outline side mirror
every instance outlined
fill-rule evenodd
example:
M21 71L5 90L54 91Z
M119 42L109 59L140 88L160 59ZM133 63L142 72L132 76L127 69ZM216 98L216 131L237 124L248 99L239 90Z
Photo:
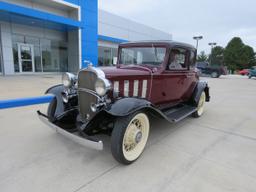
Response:
M117 65L117 57L113 57L113 65Z

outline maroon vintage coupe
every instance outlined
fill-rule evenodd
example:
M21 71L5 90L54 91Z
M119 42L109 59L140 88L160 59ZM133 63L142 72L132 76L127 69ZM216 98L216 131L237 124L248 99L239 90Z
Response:
M88 146L99 150L103 149L103 142L97 138L97 135L104 134L111 136L111 150L114 158L121 163L125 164L129 164L137 160L145 148L148 138L150 130L150 123L149 119L152 115L161 117L172 123L179 121L190 115L195 117L199 117L203 114L205 101L210 101L208 82L204 81L200 81L197 73L194 67L196 58L196 49L190 45L171 41L152 41L148 42L132 42L119 45L118 58L118 62L116 67L107 67L97 68L90 65L87 68L80 70L77 76L67 73L63 75L63 84L52 87L45 92L48 94L56 95L49 105L47 115L38 111L39 118L44 122L52 127L58 132L84 146Z

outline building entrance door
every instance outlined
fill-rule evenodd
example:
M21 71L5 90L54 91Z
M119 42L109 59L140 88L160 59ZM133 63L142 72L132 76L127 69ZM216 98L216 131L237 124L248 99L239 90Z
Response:
M18 44L18 52L19 64L19 68L21 73L31 73L35 72L34 59L34 50L33 45L29 44Z

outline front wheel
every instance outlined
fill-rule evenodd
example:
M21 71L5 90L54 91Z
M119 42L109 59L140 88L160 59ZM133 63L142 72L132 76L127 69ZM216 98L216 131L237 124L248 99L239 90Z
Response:
M123 164L130 164L137 160L144 150L145 147L148 139L150 128L150 124L148 116L143 112L139 112L128 116L129 117L121 117L117 119L112 133L111 140L111 151L114 158L119 162Z
M201 95L199 101L197 105L197 109L192 115L193 117L198 118L198 117L202 116L203 112L204 112L204 108L206 99L206 95L204 91L201 93Z

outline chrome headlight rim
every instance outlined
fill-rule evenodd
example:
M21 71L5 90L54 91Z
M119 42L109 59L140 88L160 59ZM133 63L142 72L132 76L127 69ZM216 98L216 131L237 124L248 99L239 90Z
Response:
M71 88L75 85L76 81L76 76L74 74L66 72L66 74L65 72L62 76L62 82L65 88Z
M103 96L106 95L107 92L111 89L111 85L110 81L104 78L100 78L100 77L96 80L95 85L95 91L99 96Z

